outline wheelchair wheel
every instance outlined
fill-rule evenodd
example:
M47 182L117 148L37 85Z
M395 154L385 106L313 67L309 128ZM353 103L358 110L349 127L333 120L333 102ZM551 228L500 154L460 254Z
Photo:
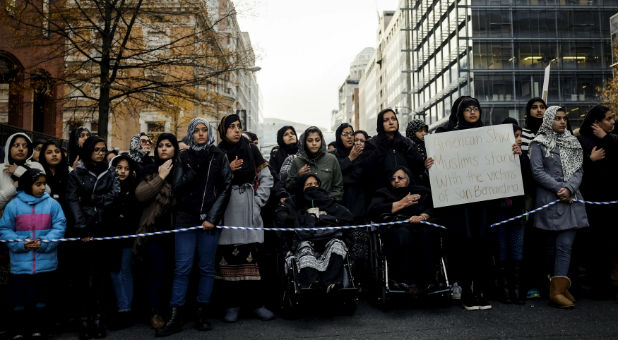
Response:
M299 317L299 302L297 298L293 293L286 289L283 291L281 305L281 311L283 319L295 319Z

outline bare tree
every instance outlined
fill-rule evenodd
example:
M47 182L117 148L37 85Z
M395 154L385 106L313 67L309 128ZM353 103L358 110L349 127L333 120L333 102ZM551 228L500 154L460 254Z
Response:
M67 87L64 98L65 112L89 112L94 116L98 113L98 134L107 137L110 111L115 113L137 111L140 106L151 106L176 115L180 103L197 113L214 113L234 103L225 96L225 85L234 71L250 67L252 62L248 56L252 54L234 41L238 38L228 29L237 12L229 0L6 0L0 21L14 29L14 44L38 44L52 51L44 62L59 58L64 59L65 71L62 77L52 80Z

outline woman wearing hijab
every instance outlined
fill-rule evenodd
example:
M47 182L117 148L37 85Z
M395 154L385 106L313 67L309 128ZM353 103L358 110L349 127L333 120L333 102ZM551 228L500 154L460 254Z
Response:
M399 133L399 122L395 113L392 109L385 109L378 114L376 130L378 134L367 142L365 148L370 154L368 163L372 166L375 174L374 178L379 178L374 185L377 185L376 189L389 186L388 179L390 174L398 167L403 166L411 170L413 177L425 171L425 161L417 151L413 142Z
M452 267L460 271L455 275L462 288L462 294L461 299L463 307L467 310L484 310L493 308L487 299L490 285L490 279L488 275L491 271L492 244L489 235L490 225L495 219L493 215L499 206L499 200L492 200L458 205L445 208L444 216L450 216L447 225L449 229L449 238L455 241L450 243L451 260L456 264ZM459 102L456 115L457 122L453 130L464 130L482 127L482 109L477 99L469 97L463 97ZM513 153L519 155L522 151L516 143L513 146Z
M525 126L522 130L522 151L527 154L528 152L531 141L534 139L537 133L543 122L543 117L546 110L547 106L545 102L542 98L537 97L529 100L526 105L525 112Z
M389 177L390 185L377 191L374 196L369 207L369 214L374 217L374 221L394 221L408 219L409 223L401 224L381 230L385 244L384 248L389 261L389 276L393 281L388 283L395 289L403 289L418 293L435 286L435 275L436 253L438 236L434 229L417 225L422 221L429 220L434 214L431 193L427 187L415 185L412 179L409 169L399 166Z
M33 153L33 146L29 137L23 133L19 132L10 136L7 140L5 147L4 163L0 167L4 170L0 174L0 215L7 203L17 195L16 187L18 179L30 168L35 168L44 172L44 168L40 165L42 164L29 160ZM46 192L50 193L49 185Z
M69 165L74 169L76 168L78 163L80 159L80 151L86 139L91 136L90 130L83 126L80 126L71 131L69 138L68 152L69 158Z
M130 146L129 155L130 157L136 165L135 171L137 175L137 179L142 177L142 168L149 165L153 164L153 157L149 156L152 148L152 141L148 135L144 132L140 132L140 133L132 137L130 141Z
M186 301L189 279L195 258L197 255L200 276L198 284L197 302L198 306L196 328L201 331L207 331L213 328L207 318L210 300L214 282L216 249L219 241L220 230L214 227L221 222L230 193L232 176L228 160L224 152L214 145L215 138L212 129L204 118L194 118L189 124L187 132L189 145L189 149L179 154L182 167L182 177L179 179L175 194L178 201L175 212L176 225L180 227L190 227L201 225L202 229L175 234L175 271L170 303L171 309L170 317L164 327L156 330L155 336L167 336L182 330L182 311Z
M268 200L273 183L273 178L267 163L255 145L242 136L242 126L239 116L234 113L223 118L219 126L219 133L221 140L219 147L227 156L233 176L230 197L223 219L225 225L237 226L264 227L260 212ZM265 307L262 298L264 288L261 281L259 262L259 247L264 241L264 232L257 230L223 230L219 242L216 278L222 282L223 300L226 305L225 322L237 322L241 305L250 307L261 320L271 320L275 315Z
M618 136L613 133L616 119L615 113L605 106L599 105L592 108L587 114L580 128L581 134L578 138L583 148L583 169L584 173L581 186L581 192L588 201L612 201L618 199L618 182L614 180L606 180L614 177L618 166ZM607 296L611 288L618 289L618 279L615 272L611 273L612 268L616 268L618 256L618 229L615 222L615 209L610 205L595 205L589 204L585 206L591 228L582 231L578 236L577 257L584 260L592 287L592 292L601 297ZM615 276L610 282L611 274Z
M319 230L317 231L296 231L294 239L289 246L291 250L288 256L292 256L296 258L298 265L300 284L303 288L315 288L320 287L330 291L337 287L341 288L345 286L343 275L343 265L349 250L343 240L343 234L341 230ZM336 202L330 193L323 189L317 174L307 173L300 176L296 182L295 194L276 210L276 225L280 227L311 227L334 226L351 223L353 217L349 210Z
M316 127L308 127L301 137L301 150L302 154L292 160L288 176L286 180L286 189L289 191L294 191L296 187L296 181L299 176L308 173L315 173L320 180L321 187L332 194L338 202L343 199L343 180L339 163L335 156L326 152L326 147L322 133L320 129Z
M120 193L120 183L115 169L110 168L105 159L107 148L103 138L92 136L87 138L80 150L80 161L76 169L69 174L66 192L66 200L69 208L67 213L72 217L73 224L68 227L67 234L72 237L80 237L82 241L75 250L77 278L77 284L81 318L79 334L80 339L101 338L106 337L106 331L103 319L103 306L109 274L108 249L106 245L98 242L90 242L93 237L111 235L110 227L104 219L108 214L114 214L109 209Z
M277 135L277 143L279 147L277 151L271 155L270 162L269 162L274 171L279 174L282 165L285 160L288 156L292 156L298 154L298 139L296 131L293 126L284 126L278 130Z
M549 300L555 306L561 308L574 308L574 299L569 290L571 281L568 277L572 246L576 235L576 230L588 226L588 222L585 207L582 203L574 203L573 199L583 199L579 189L583 175L583 150L578 140L567 129L565 109L557 106L551 106L546 110L541 127L532 142L529 149L532 173L537 183L536 196L536 206L542 206L558 199L560 202L539 212L534 215L534 227L546 231L547 239L547 263L551 273Z
M154 164L143 167L143 178L136 187L135 197L143 208L137 226L137 233L147 233L173 229L174 225L173 211L177 200L174 190L177 180L182 177L182 167L179 160L179 148L177 138L171 133L161 133L158 138L155 147ZM174 235L156 235L158 236L137 239L135 247L138 258L145 268L147 287L147 305L150 316L150 324L152 328L158 329L164 326L165 322L162 316L169 300L169 294L171 290L171 277L173 272L174 242Z

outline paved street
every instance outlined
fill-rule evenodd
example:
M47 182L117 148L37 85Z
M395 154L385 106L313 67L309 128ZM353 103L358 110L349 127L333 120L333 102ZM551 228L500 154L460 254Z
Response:
M165 339L357 339L562 339L618 339L618 304L608 301L581 300L577 302L577 308L568 312L549 307L543 300L537 300L524 306L494 304L494 309L487 311L466 311L458 306L439 308L428 308L402 307L383 312L364 301L360 302L358 310L354 316L319 317L309 316L293 321L278 319L268 322L246 319L233 324L226 324L218 320L214 322L214 331L201 333L193 329L191 323L187 323L184 331ZM154 332L145 325L140 324L129 329L109 333L108 339L140 339L152 337ZM62 334L61 339L75 339L77 334Z

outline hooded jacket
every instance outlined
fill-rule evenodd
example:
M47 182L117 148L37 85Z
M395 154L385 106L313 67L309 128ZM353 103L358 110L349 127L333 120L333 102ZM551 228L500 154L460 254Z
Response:
M66 227L66 220L60 204L50 197L48 193L44 193L42 197L38 198L20 191L15 199L8 203L0 221L0 239L38 239L45 240L63 238ZM11 274L34 274L53 271L57 269L57 242L41 243L41 247L35 251L29 251L24 246L24 242L6 243L11 253L10 260Z
M29 145L26 160L23 164L18 166L13 175L3 172L5 171L0 172L0 213L11 199L17 195L17 191L13 183L26 172L28 168L35 168L41 170L44 174L45 172L41 164L30 159L33 152L33 146L29 137L23 133L19 132L8 137L5 147L4 163L0 166L2 171L8 165L15 163L10 156L10 150L15 138L20 137L25 138L28 145ZM49 186L46 186L46 192L51 193Z
M302 154L293 160L286 181L286 189L289 191L295 191L296 181L299 176L299 170L305 165L309 165L311 173L316 174L321 183L321 187L332 194L337 201L341 201L343 197L343 179L339 162L335 156L327 152L322 132L318 128L309 127L301 137L301 146ZM310 155L306 146L306 141L307 135L312 132L318 132L322 141L320 150L314 155Z

